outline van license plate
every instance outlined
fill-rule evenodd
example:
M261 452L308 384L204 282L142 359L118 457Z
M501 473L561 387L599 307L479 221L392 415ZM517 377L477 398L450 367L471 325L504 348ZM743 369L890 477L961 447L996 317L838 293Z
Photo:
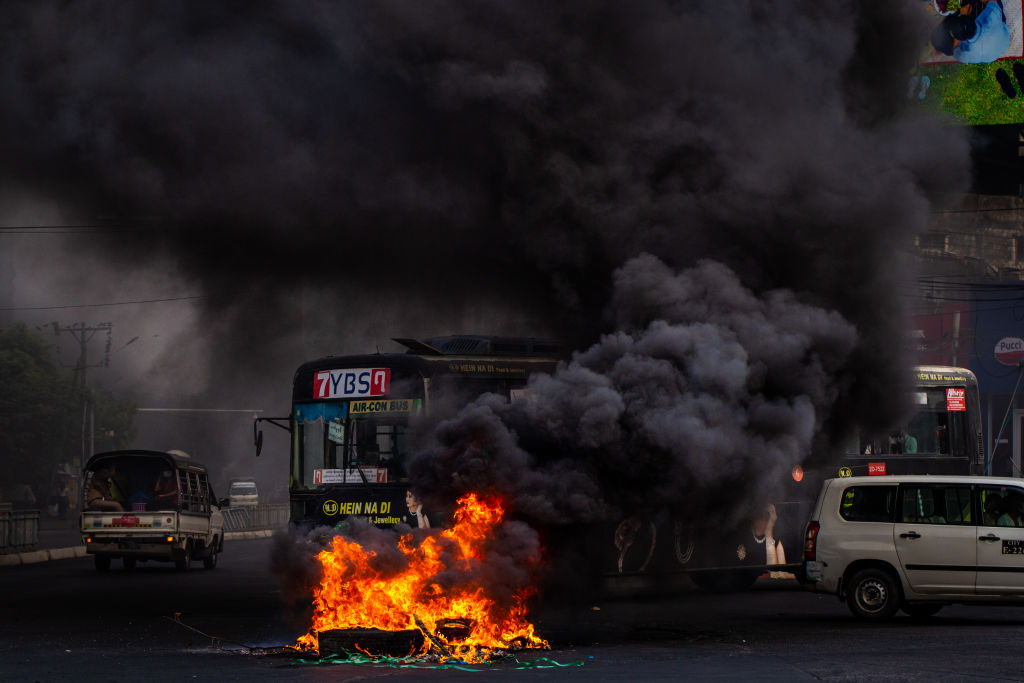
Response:
M818 561L807 561L805 564L805 575L808 581L815 582L820 581L823 577L823 571L824 567L822 562Z
M1002 554L1015 555L1024 555L1024 541L1015 539L1002 540Z

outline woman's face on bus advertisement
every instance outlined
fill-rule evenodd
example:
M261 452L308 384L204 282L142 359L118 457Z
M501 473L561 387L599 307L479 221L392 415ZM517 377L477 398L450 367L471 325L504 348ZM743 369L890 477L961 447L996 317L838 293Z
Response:
M406 503L410 513L414 514L418 514L421 508L421 505L417 497L413 494L411 490L407 490L406 497Z

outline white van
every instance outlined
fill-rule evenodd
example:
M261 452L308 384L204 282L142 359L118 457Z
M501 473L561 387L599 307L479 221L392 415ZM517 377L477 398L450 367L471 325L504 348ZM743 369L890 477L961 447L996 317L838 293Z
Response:
M229 499L230 507L254 506L258 504L259 500L258 490L254 479L233 479L230 485L229 492Z
M1024 480L1011 478L939 476L920 475L851 477L825 480L805 532L804 577L811 590L835 594L846 601L853 614L861 619L880 620L891 618L899 608L914 617L929 617L949 603L1024 603Z
M215 568L219 554L223 549L223 518L220 509L226 502L216 499L205 467L179 451L126 450L100 453L90 458L85 467L81 529L87 554L93 555L97 572L109 571L112 560L120 557L126 570L134 569L138 561L152 560L174 562L178 570L188 570L193 558L200 558L207 569Z

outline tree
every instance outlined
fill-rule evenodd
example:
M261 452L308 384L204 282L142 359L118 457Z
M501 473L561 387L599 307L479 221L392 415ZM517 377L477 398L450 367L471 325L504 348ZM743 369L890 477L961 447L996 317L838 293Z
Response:
M0 469L0 491L11 491L14 487L27 484L34 490L38 504L42 504L41 496L47 491L54 473L62 463L79 463L82 447L83 406L88 398L94 403L96 431L103 430L95 445L104 449L126 447L134 440L134 405L102 390L94 390L89 397L82 388L73 386L70 378L56 364L52 347L23 324L17 324L0 332Z
M118 398L109 392L101 389L95 389L92 393L95 414L94 419L94 447L96 452L129 448L135 440L137 431L134 422L136 407L133 402Z

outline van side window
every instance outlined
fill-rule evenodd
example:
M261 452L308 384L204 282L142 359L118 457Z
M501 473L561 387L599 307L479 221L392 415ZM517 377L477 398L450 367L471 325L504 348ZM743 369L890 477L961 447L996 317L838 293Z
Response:
M1013 487L980 487L982 513L983 517L982 524L986 526L1024 527L1024 491Z
M840 516L848 521L867 522L893 522L897 487L893 486L853 486L844 490L840 505Z
M910 484L901 486L902 498L900 521L904 523L921 524L973 524L970 486L966 485L957 486L925 485Z

